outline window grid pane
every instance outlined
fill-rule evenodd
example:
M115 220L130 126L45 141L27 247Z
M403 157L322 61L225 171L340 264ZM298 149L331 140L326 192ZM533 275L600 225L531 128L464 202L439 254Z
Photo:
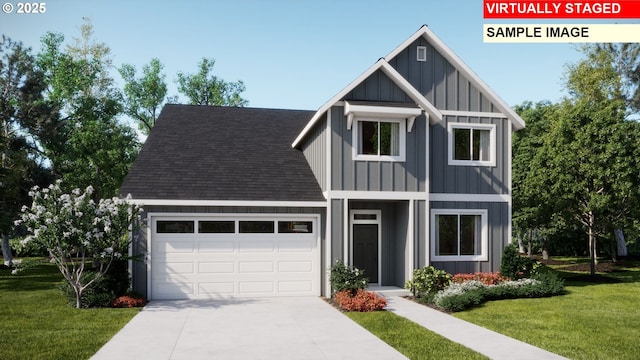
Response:
M479 241L480 237L480 216L476 215L460 215L460 255L479 255L480 253Z
M471 129L453 128L454 136L454 160L471 160L471 143L470 145L471 137Z
M437 255L443 256L444 255L458 255L458 215L438 215L437 227L438 225L437 234L438 238L437 245Z
M235 221L198 221L198 233L235 233Z
M275 231L274 225L274 221L239 221L239 233L274 233Z
M303 221L305 222L297 221L278 221L278 233L311 233L313 230L311 221Z
M360 135L359 153L365 155L378 155L378 126L377 122L365 121L361 121L359 124Z
M157 233L194 233L194 221L157 221L156 225L157 229L156 228Z

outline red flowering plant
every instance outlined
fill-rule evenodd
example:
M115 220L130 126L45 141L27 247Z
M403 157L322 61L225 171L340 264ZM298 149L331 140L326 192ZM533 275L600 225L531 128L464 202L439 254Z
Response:
M123 308L142 307L146 305L147 303L146 299L140 297L128 295L124 295L117 298L111 303L112 307L117 308Z
M334 297L336 302L341 309L347 311L351 311L366 312L383 310L386 305L386 299L373 292L370 292L360 288L354 295L350 290L345 290L337 292Z
M502 276L499 272L491 273L486 273L479 272L471 274L457 274L453 276L452 281L455 283L462 283L473 280L478 281L486 285L497 285L501 283L510 279Z

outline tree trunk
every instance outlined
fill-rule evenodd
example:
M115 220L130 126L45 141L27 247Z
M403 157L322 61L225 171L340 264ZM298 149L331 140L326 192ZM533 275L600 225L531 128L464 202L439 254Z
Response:
M597 259L596 250L596 236L594 231L595 223L595 217L592 210L588 214L588 237L589 243L590 265L590 274L595 276L596 270Z
M610 243L609 241L610 247L610 251L611 259L613 263L617 263L618 260L617 255L616 237L615 230L614 230L611 232L612 236Z
M9 267L13 266L13 256L10 247L8 235L2 232L1 236L2 238L1 243L2 253L4 260L4 265Z
M530 258L532 257L532 252L533 234L533 230L530 229L528 232L527 252L527 256Z
M525 233L523 232L519 232L517 237L518 243L518 247L520 255L521 254L525 253L525 248L523 239Z
M616 229L614 232L615 237L617 246L617 254L622 257L624 257L628 256L628 251L623 231L622 229Z

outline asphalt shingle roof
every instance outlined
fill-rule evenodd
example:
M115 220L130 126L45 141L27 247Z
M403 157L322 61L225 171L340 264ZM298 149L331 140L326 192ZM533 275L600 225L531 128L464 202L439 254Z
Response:
M322 192L302 152L291 148L290 144L313 115L313 111L220 107L185 105L165 105L155 125L121 187L120 194L131 194L134 199L278 201L324 201Z

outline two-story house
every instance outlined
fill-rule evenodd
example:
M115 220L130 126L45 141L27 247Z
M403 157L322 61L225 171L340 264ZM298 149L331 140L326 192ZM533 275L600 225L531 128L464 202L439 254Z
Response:
M133 288L153 299L212 298L235 296L271 296L330 295L328 269L337 259L364 270L372 286L401 288L410 277L413 269L429 265L454 273L498 270L503 248L511 239L511 132L525 127L524 121L459 59L429 28L425 26L371 67L316 111L166 105L122 186L121 194L129 194L144 207L146 227L135 237L131 252L146 254L145 261L132 263Z

